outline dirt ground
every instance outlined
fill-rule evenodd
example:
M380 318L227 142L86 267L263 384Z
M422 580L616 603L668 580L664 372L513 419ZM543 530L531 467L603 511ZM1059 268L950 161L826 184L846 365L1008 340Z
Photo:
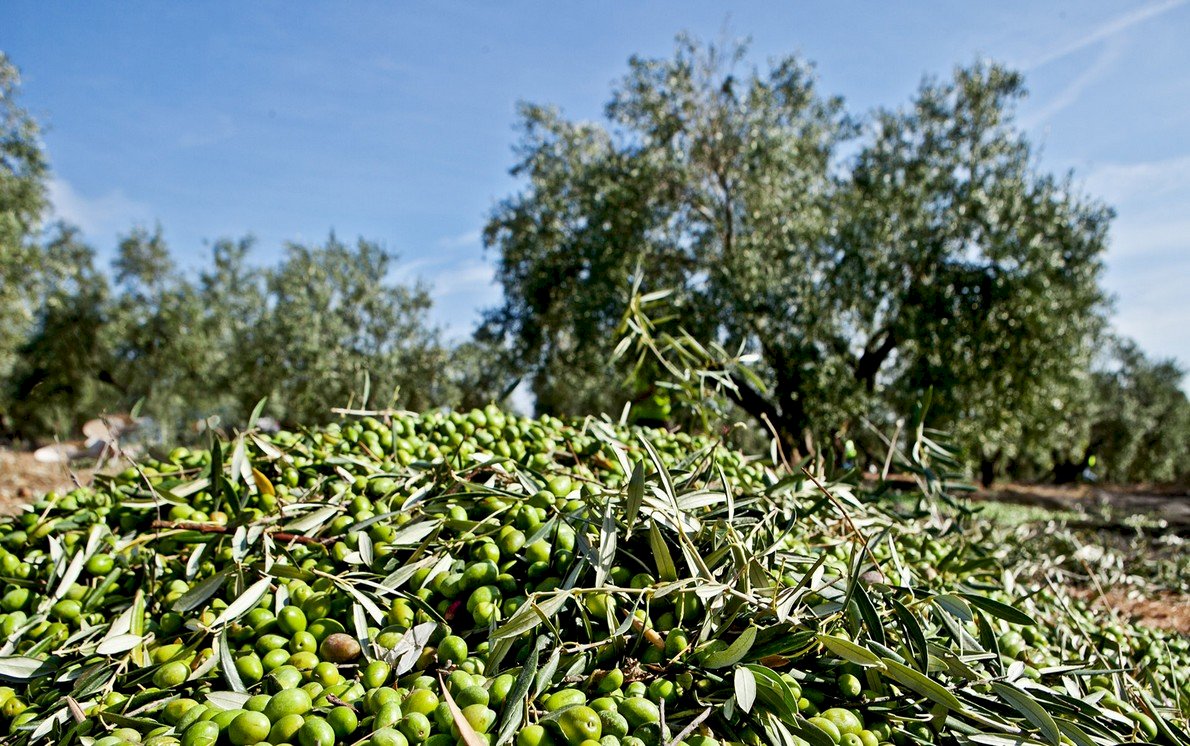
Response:
M1065 486L1029 485L1007 483L974 493L973 498L1076 513L1084 518L1071 524L1108 533L1104 540L1110 544L1112 532L1135 533L1137 526L1127 527L1125 521L1142 516L1150 532L1169 533L1190 538L1190 490L1164 486L1134 485L1130 486L1076 485ZM1190 594L1169 591L1147 595L1134 588L1070 588L1072 593L1096 606L1148 626L1190 634Z
M1009 483L997 483L993 488L975 493L975 498L1084 513L1090 518L1096 516L1108 521L1112 515L1117 517L1144 514L1166 522L1168 529L1184 535L1190 532L1190 489L1164 486L1134 485L1127 486L1073 485L1028 485Z
M61 465L40 463L29 453L0 449L0 516L18 513L22 506L51 490L70 490L76 483L87 484L92 476L91 469L78 469L73 472Z
M1190 635L1190 596L1173 593L1163 593L1151 598L1143 597L1137 590L1128 591L1116 589L1107 589L1102 596L1095 589L1072 588L1072 594L1089 602L1097 608L1110 610L1124 618L1128 618L1149 627L1174 631Z

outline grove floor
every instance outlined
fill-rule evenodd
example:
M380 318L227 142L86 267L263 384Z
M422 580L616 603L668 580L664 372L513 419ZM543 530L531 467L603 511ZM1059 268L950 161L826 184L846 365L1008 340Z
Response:
M77 484L88 484L93 472L87 468L71 470L60 464L47 464L39 462L28 452L0 449L0 515L11 515L19 512L21 508L51 490L70 490Z

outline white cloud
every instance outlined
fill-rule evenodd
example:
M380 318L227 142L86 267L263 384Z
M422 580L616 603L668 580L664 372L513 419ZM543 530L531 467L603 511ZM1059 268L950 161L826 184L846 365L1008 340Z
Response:
M1092 65L1086 68L1072 81L1039 109L1022 116L1021 125L1026 129L1031 129L1046 123L1058 113L1076 102L1088 88L1107 73L1121 57L1124 46L1120 38L1110 40Z
M1162 261L1179 259L1190 255L1190 218L1180 215L1135 215L1123 211L1113 226L1112 257L1116 260ZM1166 277L1170 281L1178 281L1178 285L1184 285L1185 277Z
M502 290L495 278L496 266L480 258L437 257L420 259L400 264L390 276L394 281L407 283L419 280L428 284L433 304L431 314L434 321L441 325L447 338L460 339L470 335L482 311L499 303L502 296Z
M1110 264L1105 280L1105 286L1117 295L1115 327L1123 334L1137 340L1146 352L1155 357L1175 357L1185 366L1190 366L1190 335L1185 334L1190 325L1190 308L1185 289L1185 278L1190 275L1190 259L1182 258L1154 262ZM1190 377L1184 383L1184 388L1190 388Z
M1190 298L1185 287L1190 274L1190 156L1181 155L1159 160L1129 163L1108 163L1091 170L1084 184L1090 194L1104 199L1117 209L1118 216L1112 227L1111 248L1106 258L1108 268L1104 280L1105 288L1116 296L1115 325L1120 332L1137 340L1149 354L1159 357L1177 357L1183 365L1190 366ZM1190 391L1190 378L1184 386Z
M1142 204L1180 192L1190 196L1190 155L1174 157L1162 160L1133 163L1113 163L1100 166L1091 171L1086 180L1086 187L1091 194L1107 200L1111 204L1127 203L1136 200Z
M1129 163L1108 163L1092 169L1085 180L1085 188L1091 196L1102 199L1117 210L1118 217L1113 226L1113 246L1110 259L1117 263L1136 261L1174 261L1190 255L1190 156L1182 155L1160 160Z
M495 305L501 300L502 290L495 278L496 266L483 258L479 250L482 232L479 228L458 234L442 237L435 242L437 251L431 255L398 263L391 276L397 282L423 281L429 286L433 304L432 317L442 326L447 338L462 338L470 335L482 311Z
M1091 66L1085 68L1056 95L1037 110L1021 117L1021 125L1028 129L1043 125L1057 114L1077 101L1092 85L1109 72L1122 55L1126 40L1124 32L1141 23L1151 20L1185 4L1188 0L1160 0L1111 19L1077 38L1067 41L1041 53L1036 58L1020 66L1028 72L1100 44L1104 44L1104 48Z
M136 224L143 224L153 219L153 212L148 204L130 197L117 188L100 195L85 195L64 179L55 175L50 181L48 190L51 203L56 217L78 226L88 238L101 240L110 238L127 231Z
M1116 17L1102 24L1088 33L1053 48L1043 53L1036 59L1024 65L1026 70L1032 70L1068 56L1102 41L1109 39L1138 24L1163 14L1185 4L1186 0L1161 0Z
M431 269L442 262L438 259L423 258L407 260L402 256L389 272L389 279L398 283L412 283L424 279L426 270Z
M457 235L444 237L438 240L437 244L440 248L449 249L479 247L482 239L482 231L479 229L475 229Z
M494 284L495 269L492 265L480 260L472 260L459 263L449 268L444 269L437 273L433 280L436 285L446 289L440 293L444 295L470 292L480 286L488 286Z
M495 266L481 260L465 260L440 269L427 278L433 287L432 292L436 303L441 305L454 301L451 305L466 306L469 314L473 309L482 308L490 305L499 299L501 291L495 280Z

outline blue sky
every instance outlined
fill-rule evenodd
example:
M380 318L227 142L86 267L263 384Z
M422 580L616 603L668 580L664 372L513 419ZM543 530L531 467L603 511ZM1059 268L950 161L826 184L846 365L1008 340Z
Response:
M401 276L421 278L435 285L435 318L453 335L467 334L482 308L500 299L477 234L489 209L517 186L509 175L517 100L555 103L572 117L596 118L631 54L665 56L683 29L706 39L751 36L754 61L794 52L817 62L823 90L844 96L853 111L905 103L925 74L947 75L954 65L987 56L1024 70L1032 94L1019 111L1049 170L1073 170L1087 189L1118 208L1106 282L1117 298L1117 326L1154 353L1190 363L1190 46L1190 5L1186 0L962 3L950 2L679 2L328 3L239 2L106 4L11 2L0 4L0 45L24 71L23 103L49 128L45 138L54 166L53 197L59 215L78 224L105 256L130 225L160 222L179 261L194 267L206 256L210 239L253 233L262 263L277 258L284 241L365 236L402 255Z

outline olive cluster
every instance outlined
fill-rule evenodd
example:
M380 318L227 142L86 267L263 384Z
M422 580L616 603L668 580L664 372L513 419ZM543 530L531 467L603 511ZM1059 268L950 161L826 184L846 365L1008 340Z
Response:
M773 667L788 719L816 744L875 745L947 741L946 718L922 710L918 698L818 645L814 619L841 619L855 550L833 521L799 522L798 512L824 502L813 489L798 503L777 501L781 481L772 468L708 439L676 433L518 417L489 406L483 410L364 417L316 430L244 435L214 450L175 448L99 478L94 486L46 496L20 516L0 523L0 630L8 644L0 655L0 676L15 680L0 690L0 715L12 740L110 745L211 746L218 744L437 746L498 742L530 746L706 746L771 743L762 701L748 713L730 674L732 641L762 628L769 635L744 662ZM987 562L954 536L888 521L880 523L892 538L865 548L877 565L903 568L906 578L867 578L874 599L904 583L925 594L975 582L1006 603ZM699 594L699 552L732 557L752 586L774 601L806 583L805 567L819 567L822 579L798 601L802 624L778 623L770 606L734 599L727 590ZM707 520L682 544L674 527L643 529L641 466L659 463L690 490L686 514ZM1069 642L999 620L992 622L1001 661L1037 681L1068 662ZM1190 654L1184 641L1103 631L1129 661L1154 660L1183 670ZM1135 723L1135 734L1148 737L1156 724L1122 695L1118 680L1106 675L1089 683L1098 700ZM690 565L691 577L676 579L656 555L660 548ZM707 487L714 482L748 498L726 511ZM972 619L947 622L973 640L987 631ZM939 611L923 602L915 610L926 625L940 625ZM754 541L749 550L720 541L731 532Z

